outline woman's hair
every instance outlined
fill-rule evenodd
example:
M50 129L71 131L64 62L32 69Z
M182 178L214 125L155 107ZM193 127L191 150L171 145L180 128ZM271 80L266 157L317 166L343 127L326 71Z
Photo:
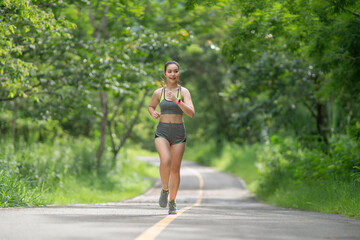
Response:
M174 61L168 61L167 63L166 61L164 68L164 72L166 72L167 66L171 64L173 64L177 65L177 66L180 70L180 66L178 62Z
M169 61L165 63L164 68L164 72L165 74L168 65L173 64L175 64L180 70L180 66L178 62L174 61ZM165 81L161 76L162 81L162 85L164 86L166 85ZM178 84L180 84L180 78L178 81Z

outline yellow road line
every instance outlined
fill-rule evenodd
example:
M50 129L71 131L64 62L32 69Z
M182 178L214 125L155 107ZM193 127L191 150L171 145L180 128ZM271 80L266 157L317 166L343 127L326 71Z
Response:
M180 209L176 215L169 215L164 218L149 228L135 239L136 240L152 240L156 238L168 225L180 215L193 207L197 206L201 203L203 195L203 190L204 182L203 178L200 173L190 168L186 168L188 169L194 172L194 173L197 177L199 181L199 195L197 201L197 202L190 206Z

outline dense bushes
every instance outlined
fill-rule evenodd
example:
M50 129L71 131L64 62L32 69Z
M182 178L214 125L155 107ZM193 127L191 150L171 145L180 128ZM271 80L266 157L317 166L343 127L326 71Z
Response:
M87 172L92 170L89 166L94 166L93 162L96 149L94 145L90 140L86 139L73 140L69 139L56 139L58 140L52 143L37 143L27 144L23 142L19 142L14 145L8 144L4 141L1 143L0 164L2 169L9 173L17 174L19 178L26 178L28 183L32 186L43 186L46 188L50 188L57 185L68 174L78 175L86 171Z
M268 203L293 208L306 209L331 213L338 213L349 216L360 217L360 145L356 138L338 135L331 138L328 147L316 141L310 142L309 138L304 144L304 139L296 140L290 137L284 138L277 136L272 136L268 142L263 145L240 146L232 143L225 143L222 148L216 148L214 143L210 142L188 150L186 158L208 165L214 166L223 171L229 172L244 179L251 191L260 199Z
M55 141L51 143L31 143L17 142L15 145L3 140L0 144L0 207L37 206L52 203L79 203L109 201L116 201L139 194L151 186L151 181L143 179L143 176L153 176L157 174L157 170L135 160L133 156L119 156L118 163L116 168L111 168L112 158L112 153L108 150L104 155L102 169L95 169L96 142L83 138L73 139L69 137L67 138L59 138ZM97 196L93 196L95 192Z
M196 145L196 147L190 147L186 150L184 158L188 160L194 161L204 165L213 166L222 171L229 172L244 179L249 186L254 183L257 177L256 171L256 167L257 151L261 149L261 146L258 144L241 146L234 143L225 142L221 145L217 145L215 141L210 141L203 144Z
M4 170L0 170L0 207L10 207L27 206L31 205L35 206L40 205L43 203L39 193L40 189L37 187L31 187L27 179L23 179L19 178L19 176L14 173L5 172Z
M279 137L273 136L269 144L263 146L263 150L259 152L258 159L259 180L258 193L265 198L281 185L287 181L300 181L307 184L315 184L326 181L335 181L354 182L359 181L360 153L360 147L358 143L346 136L331 137L327 152L320 151L318 147L314 148L308 148L304 147L297 141L291 138L287 138L283 139Z
M257 158L258 174L255 192L257 197L269 203L287 207L314 210L329 213L338 213L349 216L360 217L360 145L358 141L347 136L335 136L330 139L329 146L317 146L319 143L314 142L304 147L304 144L291 138L287 138L283 139L274 135L268 144L264 145L262 151L259 151Z

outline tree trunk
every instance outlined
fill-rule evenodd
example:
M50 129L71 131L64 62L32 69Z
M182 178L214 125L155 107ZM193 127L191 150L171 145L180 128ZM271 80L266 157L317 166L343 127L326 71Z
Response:
M125 145L126 141L130 136L133 128L138 120L140 113L145 101L146 96L149 90L150 89L146 89L138 106L135 118L132 121L129 127L124 135L121 140L120 145L116 148L113 149L113 154L114 152L112 167L115 167L116 165L116 159L117 155L121 148ZM115 146L114 144L113 146Z
M102 110L102 114L103 114L100 128L101 134L100 140L100 144L97 152L96 159L97 157L96 167L98 170L101 164L101 159L103 152L105 144L106 131L107 117L108 113L107 106L107 101L106 92L102 91L100 93L101 106Z
M327 144L328 144L328 139L326 127L325 114L325 109L324 105L318 102L316 104L317 115L316 119L317 123L317 129L319 133L322 137L324 142Z
M106 39L108 38L107 25L107 18L106 14L107 14L109 10L109 6L108 5L104 6L103 10L103 14L99 24L97 24L95 18L93 14L92 6L90 3L89 12L89 18L91 23L94 30L93 35L97 40L100 40L101 36L101 29L103 33L103 38ZM96 7L97 9L97 6Z
M103 38L108 40L109 36L107 29L107 23L108 25L106 14L107 14L109 10L109 6L107 4L105 7L104 5L103 12L103 16L100 23L100 29L102 29L103 33Z
M100 93L100 97L103 117L102 118L100 129L101 129L100 144L97 152L96 159L97 159L96 164L96 168L99 169L101 164L101 159L103 152L105 144L106 131L107 117L108 114L106 93L105 91L101 91ZM103 32L103 38L108 38L107 27L107 18L106 14L107 14L109 10L109 6L108 5L104 6L103 10L103 14L99 24L96 23L96 20L93 14L93 12L91 4L90 3L89 14L89 18L94 30L93 36L98 40L102 39L101 38L101 29ZM100 3L100 1L98 1L95 8L96 8L96 14Z
M14 147L15 147L16 141L16 123L17 115L19 107L17 101L18 100L14 100L14 107L12 117L12 135Z
M305 101L307 100L303 100L304 105L305 105L310 112L312 116L316 119L317 130L320 135L325 143L328 144L328 139L326 127L325 112L325 106L317 101L315 101L315 110Z

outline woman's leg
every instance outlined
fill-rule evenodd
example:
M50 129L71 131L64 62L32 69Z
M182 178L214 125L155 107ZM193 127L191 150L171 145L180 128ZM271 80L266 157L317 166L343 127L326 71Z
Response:
M170 201L175 200L178 190L180 182L180 170L182 158L185 150L185 143L177 143L179 144L175 144L170 147L171 160L170 177Z
M159 168L162 185L163 190L168 190L169 178L170 174L171 158L170 148L170 144L166 139L161 137L157 137L156 139L155 137L155 145L160 157L160 168Z

